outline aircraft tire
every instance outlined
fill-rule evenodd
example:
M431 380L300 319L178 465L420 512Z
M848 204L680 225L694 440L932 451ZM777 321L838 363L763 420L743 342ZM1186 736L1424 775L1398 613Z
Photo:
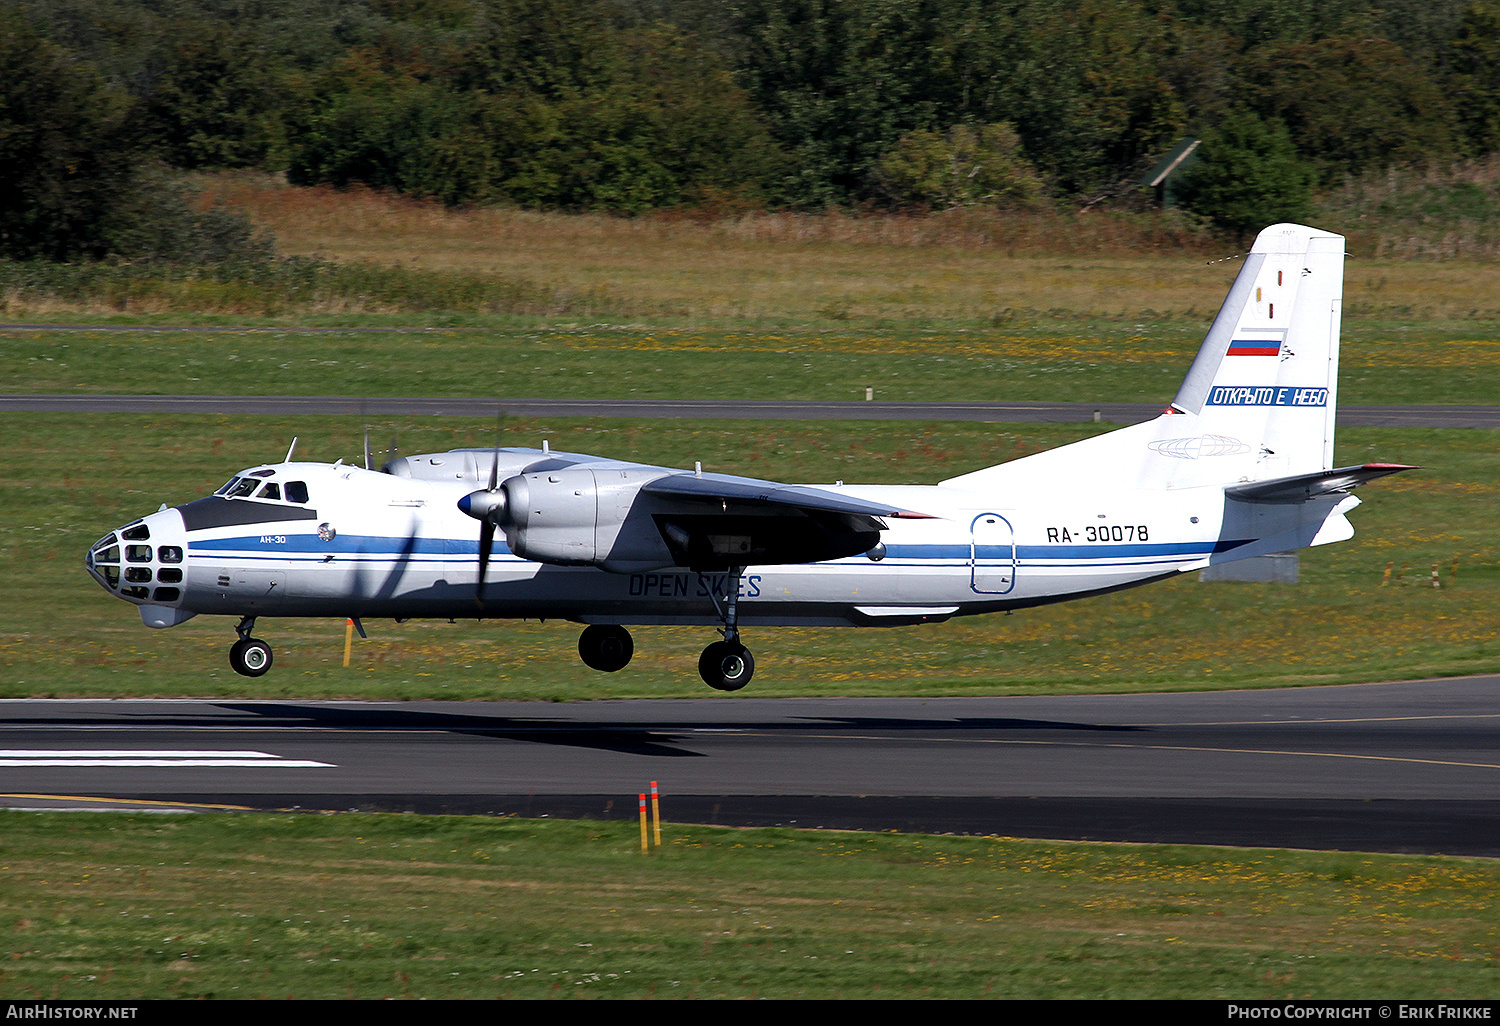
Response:
M710 644L704 649L699 661L699 671L702 678L709 686L722 691L737 691L746 686L754 676L754 659L749 650L737 642L718 641Z
M630 634L624 627L617 625L589 625L581 634L578 645L580 657L587 666L600 672L614 672L626 667L633 655L633 642Z
M237 673L249 677L259 677L268 672L273 662L272 648L261 639L247 638L236 642L230 649L229 660L231 666Z

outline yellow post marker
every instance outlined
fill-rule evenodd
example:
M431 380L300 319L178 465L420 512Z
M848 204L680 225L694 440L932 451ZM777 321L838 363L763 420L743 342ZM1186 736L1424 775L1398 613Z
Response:
M354 623L351 617L346 624L346 635L343 660L343 667L347 669L350 665L352 645L352 641L354 630Z
M661 838L658 785L656 781L651 781L651 807L655 846L660 846Z
M642 792L639 796L639 809L641 850L644 855L648 853L647 813L646 800L646 795Z

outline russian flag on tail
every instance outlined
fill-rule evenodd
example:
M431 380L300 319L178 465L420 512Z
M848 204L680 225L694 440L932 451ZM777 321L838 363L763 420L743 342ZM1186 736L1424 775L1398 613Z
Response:
M1280 351L1280 343L1274 340L1232 340L1227 351L1227 356L1277 356Z

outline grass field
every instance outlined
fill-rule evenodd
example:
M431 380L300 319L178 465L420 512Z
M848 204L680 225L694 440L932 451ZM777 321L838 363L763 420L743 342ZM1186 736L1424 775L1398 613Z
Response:
M421 332L45 331L0 328L0 360L8 369L7 392L74 393L514 397L626 399L767 399L858 400L871 388L878 399L916 401L1166 402L1172 398L1201 341L1201 326L1141 325L1123 329L1059 332L828 329L772 332L594 326L569 329L443 329ZM1493 404L1500 395L1500 336L1430 329L1398 332L1361 329L1347 333L1340 362L1342 403Z
M0 910L8 929L0 986L10 1000L133 998L590 998L599 997L1193 998L1206 999L1397 998L1494 999L1500 974L1500 865L1488 860L1130 845L1052 844L999 839L675 826L668 801L662 847L643 857L635 824L440 817L0 813Z
M225 175L199 178L206 203L223 199L275 231L282 253L411 272L403 285L383 270L362 290L353 271L332 292L290 301L264 289L202 280L106 285L84 297L34 290L0 289L0 316L8 320L151 320L182 325L213 317L281 323L462 325L475 328L586 326L597 322L717 330L1008 328L1116 333L1157 324L1200 337L1239 268L1238 245L1218 243L1163 216L1022 214L966 211L917 216L774 213L703 219L664 216L627 218L496 209L457 210L368 191L292 188L268 176ZM1358 242L1346 270L1345 323L1406 336L1414 325L1456 338L1487 337L1500 317L1500 263L1482 259L1410 260L1363 257ZM498 299L475 299L475 275L501 283ZM1327 227L1362 224L1343 215Z
M1058 222L1019 215L958 211L924 217L773 214L706 220L561 215L502 209L461 211L366 191L295 189L266 178L225 176L202 180L207 196L247 210L257 222L274 230L283 252L442 270L477 270L615 298L639 314L685 318L693 323L920 322L930 325L999 319L1131 320L1212 318L1240 265L1232 258L1237 248L1213 243L1200 234L1145 229L1105 217ZM1489 261L1352 260L1346 273L1346 317L1428 323L1500 319L1500 264Z
M1391 460L1426 467L1364 488L1353 541L1304 552L1300 585L1199 584L1194 575L1128 592L1017 613L894 630L765 628L746 635L759 665L751 695L1011 694L1233 687L1342 682L1487 672L1500 669L1500 553L1492 515L1500 482L1493 431L1351 429L1340 433L1340 461ZM263 620L259 631L277 651L273 674L255 681L236 676L225 665L231 619L201 617L165 632L146 629L131 608L98 589L79 564L93 539L145 512L209 493L238 468L281 456L294 433L303 458L358 460L363 426L353 418L251 418L108 415L87 426L66 415L6 415L0 423L10 444L0 456L0 597L8 611L0 632L0 695L526 698L705 696L694 666L710 631L691 628L636 628L636 659L620 674L594 674L575 659L577 626L556 622L371 622L348 670L342 668L343 621ZM925 483L1082 437L1098 427L834 422L511 420L506 440L674 465L796 480ZM405 453L493 443L492 421L400 425ZM394 424L378 423L372 435L383 443ZM1443 588L1430 587L1431 567L1438 565Z

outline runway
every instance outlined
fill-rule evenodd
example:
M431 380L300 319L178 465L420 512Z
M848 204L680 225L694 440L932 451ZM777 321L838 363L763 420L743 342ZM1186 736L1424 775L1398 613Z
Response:
M1124 403L816 401L780 400L656 400L306 396L112 395L0 394L0 412L153 413L303 416L328 414L359 417L494 417L499 410L510 416L726 419L969 421L996 423L1081 423L1093 421L1122 425L1144 422L1161 414L1162 404ZM1338 426L1500 428L1500 406L1341 405L1337 412Z
M1034 837L1439 853L1500 856L1500 676L1420 682L1215 693L1048 697L907 699L791 699L723 697L688 700L529 703L0 700L0 804L21 808L307 809L634 818L637 794L658 780L668 821L989 834Z

